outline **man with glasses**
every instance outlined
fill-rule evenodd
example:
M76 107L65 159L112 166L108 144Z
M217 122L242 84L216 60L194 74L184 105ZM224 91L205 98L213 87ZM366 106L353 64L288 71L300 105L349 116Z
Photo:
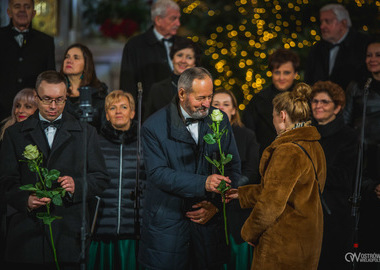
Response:
M51 223L59 264L65 269L79 269L81 249L82 205L83 171L84 164L82 147L87 142L87 168L88 198L98 195L105 189L109 181L105 166L105 162L98 144L96 130L85 122L81 122L68 113L64 111L67 87L65 78L56 71L45 71L37 77L36 85L38 109L35 114L24 121L9 127L5 133L1 151L0 164L0 184L4 185L8 210L8 222L9 226L6 247L5 259L9 265L9 269L37 267L41 268L53 266L54 258L49 240L48 229L36 216L37 212L45 211L45 205L50 202L50 198L38 198L34 193L20 190L19 186L36 183L36 175L29 170L27 163L19 161L25 159L22 154L27 145L36 145L43 154L43 167L60 171L60 176L55 184L67 190L61 206L51 205L51 214L63 217ZM87 125L88 133L85 139L83 133L84 125Z

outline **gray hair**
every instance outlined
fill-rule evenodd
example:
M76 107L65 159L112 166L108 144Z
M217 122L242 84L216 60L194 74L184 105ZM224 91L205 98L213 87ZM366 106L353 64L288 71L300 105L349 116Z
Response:
M213 81L212 76L208 70L202 67L194 67L186 70L182 73L179 79L178 84L178 90L182 88L183 89L184 89L186 93L190 93L193 91L192 86L194 80L196 79L200 80L204 79L208 76Z
M152 5L151 12L151 19L153 23L154 21L154 20L157 16L164 17L166 16L168 8L169 9L180 10L180 9L179 5L175 2L171 0L158 0Z
M335 14L338 21L341 22L342 20L346 20L347 22L347 26L349 27L353 26L352 25L349 13L345 7L343 5L339 4L327 4L320 9L320 12L327 11L331 10Z

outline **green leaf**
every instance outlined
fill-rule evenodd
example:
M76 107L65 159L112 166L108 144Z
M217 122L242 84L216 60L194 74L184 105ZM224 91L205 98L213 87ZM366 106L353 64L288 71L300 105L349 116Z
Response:
M41 219L42 220L44 224L49 225L55 220L58 219L62 219L62 217L58 216L51 216L46 212L42 212L44 213L38 213L36 214L37 218Z
M216 141L213 134L207 133L209 134L207 134L203 137L204 141L208 144L214 144L218 141Z
M21 190L33 191L37 191L38 189L32 184L29 184L21 186L20 187Z
M35 185L36 188L40 190L44 189L43 188L43 186L41 182L37 182Z
M61 194L64 189L65 188L59 187L55 188L55 189L51 191L52 195L54 195Z
M223 179L217 188L217 191L218 189L221 193L223 197L224 195L224 193L231 188L229 185L228 187L226 183Z
M48 170L45 168L40 168L41 173L44 179L45 179L48 173Z
M217 166L215 165L213 160L207 156L205 156L206 160L212 164L212 165Z
M52 184L52 182L50 178L48 177L46 177L45 180L45 184L47 188L51 188Z
M215 160L214 158L213 162L215 163L213 163L219 170L220 164L217 160Z
M58 170L54 169L53 169L49 171L48 176L49 177L51 181L57 180L59 178L60 174L60 172Z
M222 162L223 166L224 165L231 161L233 157L231 154L227 154L227 157L224 158Z
M62 199L60 194L56 194L58 195L54 195L52 198L53 205L54 204L60 206L62 205Z
M28 162L28 167L31 172L37 172L37 170L34 162Z
M43 190L37 190L36 192L36 196L39 198L48 197L46 198L51 198L51 195L49 191Z

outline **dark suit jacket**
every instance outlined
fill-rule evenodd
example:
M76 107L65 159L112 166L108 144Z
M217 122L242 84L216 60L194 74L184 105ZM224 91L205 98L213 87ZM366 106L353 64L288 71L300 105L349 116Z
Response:
M144 111L144 121L151 115L155 112L169 104L173 98L177 93L177 87L179 76L172 73L171 76L166 79L159 82L154 83L151 88Z
M273 141L276 138L277 134L273 124L273 115L272 117L273 108L272 101L276 95L282 93L282 92L276 89L272 83L270 86L264 89L258 93L254 95L243 114L242 120L245 126L255 132L257 140L260 146L260 156L267 146L269 146ZM290 87L289 90L290 91L293 87Z
M64 112L62 125L57 131L50 151L44 132L40 126L38 112L24 121L9 127L6 131L1 151L0 164L0 183L4 184L8 209L9 221L6 252L6 259L12 262L29 263L42 263L55 261L51 250L48 232L48 227L35 217L36 211L46 211L45 207L28 212L27 203L30 192L18 189L22 185L36 183L36 175L28 169L27 163L19 161L26 159L21 155L28 144L36 145L43 154L43 166L49 169L56 169L60 171L62 176L71 176L75 182L75 191L72 198L66 193L63 206L51 206L53 215L60 216L64 219L53 221L52 226L56 249L59 262L79 262L80 254L80 237L82 220L83 165L84 167L83 152L84 139L83 130L85 124L88 128L87 143L87 151L88 163L87 168L88 198L98 195L106 188L109 180L104 161L98 142L97 134L94 128L87 124L79 121L69 114Z
M352 29L350 29L347 36L342 42L339 49L331 75L329 75L329 55L331 44L323 40L319 42L311 48L308 58L305 70L305 83L312 84L320 80L325 81L329 80L341 86L345 91L350 81L357 77L361 70L365 70L364 63L365 65L365 60L366 50L369 39L367 35L357 32Z
M31 28L29 33L26 37L26 44L21 47L20 48L14 37L11 24L6 27L0 28L0 59L2 60L2 64L0 67L0 120L10 116L13 100L18 91L26 87L35 88L36 77L42 72L48 70L55 70L55 54L54 39L47 35Z
M154 83L169 78L172 71L169 64L166 49L163 43L157 39L153 31L153 26L144 33L130 39L125 45L122 58L120 76L120 88L125 91L131 92L136 100L137 94L137 83L141 81L143 89L143 110L152 85ZM175 39L182 38L175 35Z

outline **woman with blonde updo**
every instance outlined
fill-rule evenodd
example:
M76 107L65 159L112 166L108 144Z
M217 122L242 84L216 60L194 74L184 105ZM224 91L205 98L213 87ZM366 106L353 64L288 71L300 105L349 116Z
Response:
M239 187L238 189L232 189L227 196L228 199L238 198L241 206L245 208L252 208L252 212L243 226L241 233L243 239L255 247L251 269L311 269L317 269L321 248L323 228L323 216L322 207L319 196L319 188L322 192L325 183L326 175L326 163L323 149L319 143L320 135L315 127L311 126L309 121L311 113L309 103L311 88L306 84L300 83L290 92L285 92L276 96L273 101L273 123L278 134L275 140L264 150L259 167L261 178L260 184Z

